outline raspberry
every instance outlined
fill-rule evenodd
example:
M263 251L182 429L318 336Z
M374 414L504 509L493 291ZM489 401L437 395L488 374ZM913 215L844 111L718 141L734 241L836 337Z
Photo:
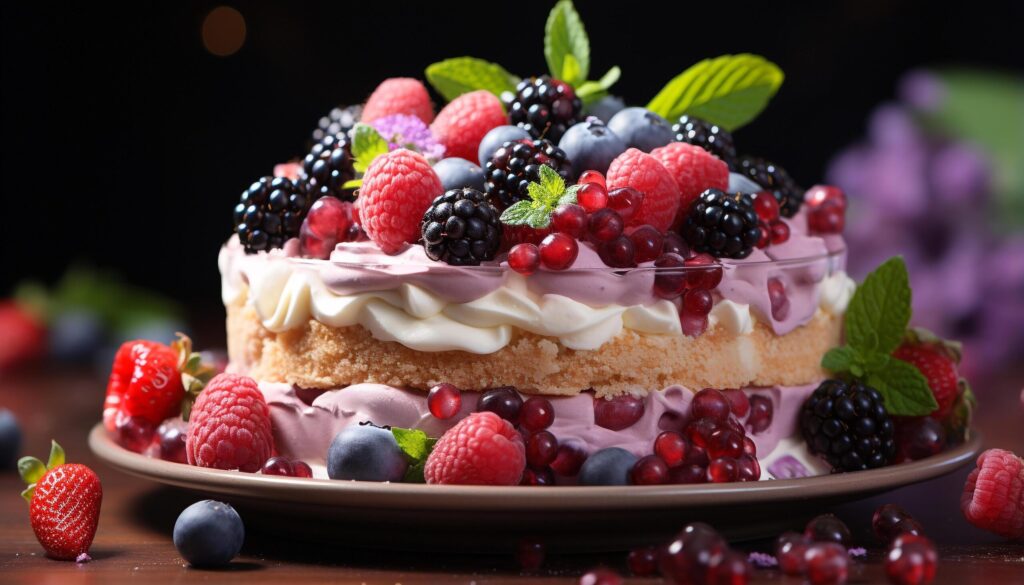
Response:
M444 145L446 156L459 157L477 163L479 146L484 137L491 129L506 124L506 116L500 100L490 92L483 89L459 96L447 105L439 112L430 129L439 142Z
M108 429L114 430L119 413L132 417L140 417L155 426L178 412L184 395L184 390L178 368L178 356L172 348L160 343L142 340L136 340L123 343L115 356L108 382L104 408L104 421Z
M951 356L944 352L941 346L927 345L914 345L905 343L894 351L893 357L913 365L924 375L939 407L930 415L940 421L948 415L959 392L959 376L957 371L956 362Z
M386 253L392 254L400 250L403 244L417 241L420 236L420 224L424 214L435 197L441 195L444 191L441 181L423 156L409 150L399 149L377 157L365 173L359 195L359 211L361 224L367 235Z
M494 485L515 485L519 483L525 468L525 447L521 436L511 424L489 410L471 414L445 433L438 441L426 462L424 472L426 483L431 484Z
M685 215L698 196L707 189L712 188L728 191L729 169L726 163L699 146L682 142L674 142L662 147L654 149L651 153L669 172L675 180L680 192L679 216Z
M675 218L680 202L679 189L670 172L654 157L634 148L630 148L611 163L606 178L609 191L622 187L631 187L645 194L641 208L628 222L629 227L649 224L659 231L664 232L669 228Z
M204 467L251 472L258 472L274 451L269 408L255 381L248 377L225 373L214 377L199 395L192 409L186 444L187 459L189 464Z
M379 118L395 114L402 114L418 116L425 124L430 124L434 120L433 106L426 88L419 80L408 78L391 78L383 81L370 96L363 108L360 121L368 124Z
M961 499L961 510L969 522L978 527L1007 538L1016 539L1024 538L1024 462L1012 452L999 449L989 449L981 454L977 461L978 466L968 477Z

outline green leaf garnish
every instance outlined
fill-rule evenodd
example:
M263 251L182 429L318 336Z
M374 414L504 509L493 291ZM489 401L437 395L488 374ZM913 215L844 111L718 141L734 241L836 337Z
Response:
M768 101L778 90L784 79L784 74L778 66L760 56L748 54L722 56L701 61L674 78L650 101L646 108L671 121L685 114L690 114L733 131L753 120L765 107Z
M921 416L933 412L938 406L934 396L927 383L926 379L915 366L897 359L888 359L880 369L867 370L866 383L877 390L883 397L887 411L892 415L901 416Z
M410 460L410 465L403 479L407 483L426 483L423 474L426 460L438 440L429 437L421 430L392 427L391 431L399 447Z
M851 366L857 361L858 357L855 350L847 346L832 348L824 355L821 364L823 368L833 371L841 372L850 370Z
M450 101L463 94L478 90L486 90L499 96L506 91L515 91L515 86L521 80L498 65L484 60L471 57L457 57L434 63L426 68L425 74L428 81L446 100Z
M546 22L544 44L544 53L551 75L575 87L587 79L590 65L590 50L589 39L581 19L570 0L560 0L552 9Z
M354 158L353 167L359 173L365 173L369 166L377 156L385 154L390 150L387 142L376 129L369 125L360 123L353 127L351 152Z
M575 185L567 187L563 178L553 169L546 165L540 165L539 181L529 183L528 188L529 200L522 200L507 208L500 217L500 221L508 225L525 225L537 229L543 229L550 225L552 212L560 205L573 204L577 202L576 194L580 186Z
M621 75L621 70L618 66L614 66L603 76L597 81L585 81L576 88L576 95L586 104L590 104L608 95L608 89L618 81Z

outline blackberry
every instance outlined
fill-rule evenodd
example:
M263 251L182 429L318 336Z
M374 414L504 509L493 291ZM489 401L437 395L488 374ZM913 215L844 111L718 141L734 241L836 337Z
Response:
M539 181L540 165L546 165L554 169L569 184L573 177L572 166L564 151L545 139L537 139L505 142L492 156L485 166L485 191L497 208L503 209L521 200L528 199L528 183Z
M354 201L354 189L343 189L344 183L355 178L350 141L346 133L339 133L326 136L313 146L302 162L301 177L308 183L308 188L314 199L329 195L345 201Z
M804 404L800 414L800 429L810 451L826 459L835 471L852 471L882 467L890 463L895 455L894 423L884 406L882 397L876 390L858 381L848 382L831 379L823 381Z
M332 109L327 115L320 118L318 122L318 127L312 131L312 143L320 142L324 137L341 133L347 133L360 121L362 110L362 105L345 106L340 106Z
M769 161L756 157L746 155L736 160L734 165L730 165L733 171L748 177L772 193L779 204L781 216L792 218L799 210L803 202L804 192L788 174L783 168Z
M436 261L443 261L450 265L463 266L478 265L483 261L494 259L500 247L502 230L498 212L482 192L471 188L451 189L435 199L425 213L421 225L421 232L427 256Z
M510 122L526 130L535 138L545 138L557 144L568 127L583 120L583 104L570 86L564 82L545 75L522 80L517 86L515 95L508 91L503 97Z
M272 177L266 176L253 183L242 194L239 202L234 209L234 221L235 231L248 254L283 247L285 241L298 236L302 223L310 208L313 200L309 195L304 184L284 177Z
M753 199L750 195L741 193L726 194L716 189L708 189L701 194L690 210L681 231L682 235L692 249L701 252L706 252L718 257L741 259L747 257L759 240L760 232L757 215L753 207Z
M684 115L671 127L676 141L688 143L702 148L713 154L732 167L736 157L736 152L732 136L729 132L719 126L692 116Z

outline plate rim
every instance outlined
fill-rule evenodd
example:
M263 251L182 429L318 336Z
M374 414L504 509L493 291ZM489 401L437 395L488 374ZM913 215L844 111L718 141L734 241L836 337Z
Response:
M972 461L981 452L982 436L974 430L963 444L925 459L872 470L803 478L740 483L645 486L561 486L556 488L537 486L455 486L279 477L204 468L164 461L129 451L118 445L109 437L102 423L97 423L88 434L88 446L100 460L120 471L156 482L199 491L275 501L312 503L349 507L423 510L425 505L435 510L495 510L499 511L540 510L574 511L598 509L645 509L674 507L743 505L806 498L816 499L864 493L876 493L925 481L950 473Z

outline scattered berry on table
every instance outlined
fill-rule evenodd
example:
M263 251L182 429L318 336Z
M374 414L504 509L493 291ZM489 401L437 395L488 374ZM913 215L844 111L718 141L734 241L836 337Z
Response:
M501 245L502 228L498 212L483 193L474 189L465 188L450 190L435 199L423 215L421 232L427 256L433 260L457 266L473 266L494 259Z
M841 585L847 581L848 576L849 556L845 547L836 543L826 542L819 542L808 545L805 555L807 581L812 585Z
M717 189L708 189L702 193L690 209L681 229L682 234L691 248L696 251L709 253L717 257L740 259L748 257L760 238L757 216L753 208L752 199L749 195L738 193L728 195Z
M1010 539L1024 539L1024 461L1012 452L1000 449L988 449L977 458L977 466L968 476L960 502L961 510L968 521L975 526Z
M18 456L20 452L22 441L22 433L19 425L17 419L11 411L5 408L0 408L0 470L8 470L15 469Z
M414 115L421 119L425 124L429 124L434 120L433 106L426 88L419 80L408 78L390 78L383 81L368 98L363 108L360 121L367 124L384 117L396 114Z
M851 471L879 468L891 463L895 455L894 424L885 408L881 395L876 390L857 381L849 382L834 379L824 381L805 402L801 410L799 421L801 432L811 452L822 457L837 471Z
M320 118L318 122L317 127L312 133L312 142L318 142L328 135L335 135L341 133L347 133L360 121L362 113L362 105L353 105L351 106L339 106L331 110L327 115Z
M433 165L433 170L438 176L445 191L464 188L471 188L483 192L485 188L485 178L482 168L463 158L451 157L440 160Z
M546 139L507 141L492 154L491 158L483 165L486 179L485 188L487 194L495 204L503 209L521 200L529 200L528 189L530 182L540 182L540 165L546 165L555 170L567 183L571 183L573 176L573 168L565 152Z
M492 129L506 124L506 115L500 100L492 93L486 90L477 90L457 97L444 107L437 115L429 128L439 142L445 147L445 156L462 158L468 161L476 161L482 140Z
M491 412L515 425L519 424L521 412L524 402L517 390L510 386L504 386L489 389L482 393L477 404L477 412Z
M582 575L579 581L579 585L622 585L623 581L621 577L618 573L611 569L601 567L590 570Z
M682 143L687 143L701 148L714 155L722 161L731 166L736 156L736 151L732 135L724 128L693 116L683 115L672 127L675 140Z
M942 424L937 420L929 416L922 417L900 417L895 420L896 432L896 462L919 460L940 453L946 445L946 431Z
M203 500L190 505L178 517L173 528L173 542L180 555L194 567L205 568L221 567L230 563L239 553L245 538L245 529L241 518L231 505L213 500Z
M537 396L527 399L520 409L520 426L528 431L540 431L550 427L554 420L554 411L553 406L549 400L542 397Z
M438 441L426 461L424 474L427 484L496 485L517 485L521 480L526 464L524 443L521 436L511 423L492 412L478 412L469 415L445 433Z
M107 387L103 416L107 429L119 435L128 430L127 436L136 436L132 442L133 450L141 452L149 443L153 432L159 424L168 418L179 413L185 393L178 367L178 354L169 345L143 340L136 340L123 343L115 355ZM145 427L145 433L132 433L130 430ZM136 416L139 420L131 426L128 421Z
M766 190L772 193L780 205L780 212L785 218L793 217L799 210L803 203L804 193L783 168L771 162L757 157L743 156L736 160L733 170L748 177Z
M508 255L508 259L509 267L519 273L527 276L533 274L539 268L541 263L539 250L537 246L531 243L521 243L512 247Z
M630 481L630 473L638 459L635 455L623 449L616 447L610 447L593 452L581 466L578 476L580 485L596 486L601 485L628 485Z
M629 394L622 394L609 398L594 398L593 402L594 410L594 421L596 425L615 431L626 429L636 423L643 416L645 409L645 404L642 398Z
M525 451L527 464L534 469L545 469L554 461L558 453L559 447L557 439L553 434L548 431L539 431L528 436L525 442Z
M612 95L607 95L592 103L585 106L585 114L588 116L593 116L601 120L606 123L617 113L626 107L622 98Z
M806 551L811 542L807 537L800 533L790 531L784 533L777 538L775 545L775 555L781 572L786 575L794 576L803 575L806 569Z
M542 566L545 555L545 549L543 543L535 540L525 539L517 543L516 558L521 569L526 572L535 572Z
M843 521L833 514L822 514L810 520L805 527L804 536L813 542L833 542L847 547L851 546L852 541L852 537L849 529Z
M531 140L530 134L525 130L517 126L511 125L502 125L488 131L481 141L477 154L477 160L481 166L485 166L491 159L495 152L507 142L515 142L525 140Z
M729 168L727 164L712 154L697 146L680 142L674 142L662 147L654 149L651 153L669 172L677 184L680 200L677 218L681 221L693 203L705 190L711 188L728 191Z
M359 215L364 232L386 253L394 253L400 250L404 244L416 242L420 237L420 222L434 199L443 193L441 181L422 155L405 149L399 149L379 156L371 163L364 176L359 198Z
M347 201L354 200L353 189L345 189L342 185L355 178L350 141L347 134L341 133L326 136L315 144L307 155L303 158L300 176L307 184L308 193L313 200L326 196L332 196Z
M224 373L214 377L198 396L191 410L186 446L188 463L197 466L248 472L257 472L274 451L274 442L268 405L254 380L244 376Z
M934 419L943 420L948 416L959 393L959 375L957 369L957 358L941 343L919 343L905 342L892 353L893 357L911 364L917 368L925 378L939 406L931 415Z
M571 86L560 80L545 76L533 77L519 81L514 94L509 93L506 105L509 122L522 128L535 138L545 138L557 144L569 127L583 120L582 103Z
M639 459L630 471L630 482L634 485L656 485L668 483L669 478L669 468L665 461L661 459L658 455L648 455Z
M903 508L895 504L884 504L875 510L872 517L872 531L878 540L887 544L891 542L898 536L904 532L917 535L923 535L923 529L917 521Z
M461 392L457 387L449 383L441 383L431 388L428 393L427 398L427 402L428 408L433 416L441 420L447 420L455 416L461 411L462 403Z
M629 187L643 193L643 200L638 211L626 220L627 225L636 226L650 224L660 231L667 231L674 220L680 204L679 189L675 180L662 163L653 156L635 148L630 148L612 162L606 176L607 184L610 192L618 188Z
M554 233L545 237L539 246L539 253L541 262L546 269L558 271L566 270L575 262L579 251L579 246L576 240L568 235L560 233Z
M708 582L721 583L732 585L744 585L748 583L751 577L753 570L746 554L734 550L730 550L720 556L713 558L707 574Z
M336 435L332 441L327 454L327 473L330 478L341 480L384 481L397 482L402 480L408 468L408 460L398 445L391 431L368 424L361 424L347 427Z
M938 562L938 555L934 542L922 536L903 534L895 538L886 556L884 566L886 574L890 582L896 585L922 585L933 582L935 576Z
M247 253L254 253L282 247L289 238L298 237L303 220L312 203L304 183L281 177L263 177L253 183L242 194L233 214L234 228L242 245Z
M601 173L605 173L612 161L627 149L625 142L600 121L592 118L569 128L561 138L558 145L566 154L577 170L591 170Z
M708 525L698 522L689 524L670 542L659 552L659 568L662 576L674 583L704 583L713 582L708 577L714 565L722 559L729 550L727 542Z
M674 134L669 123L662 117L644 108L638 107L627 107L616 113L608 122L608 127L625 142L628 147L638 149L644 152L650 152L656 148L666 145L673 140Z
M657 564L657 549L654 547L643 547L629 551L627 558L627 564L632 574L640 577L652 576L656 574L658 569Z

